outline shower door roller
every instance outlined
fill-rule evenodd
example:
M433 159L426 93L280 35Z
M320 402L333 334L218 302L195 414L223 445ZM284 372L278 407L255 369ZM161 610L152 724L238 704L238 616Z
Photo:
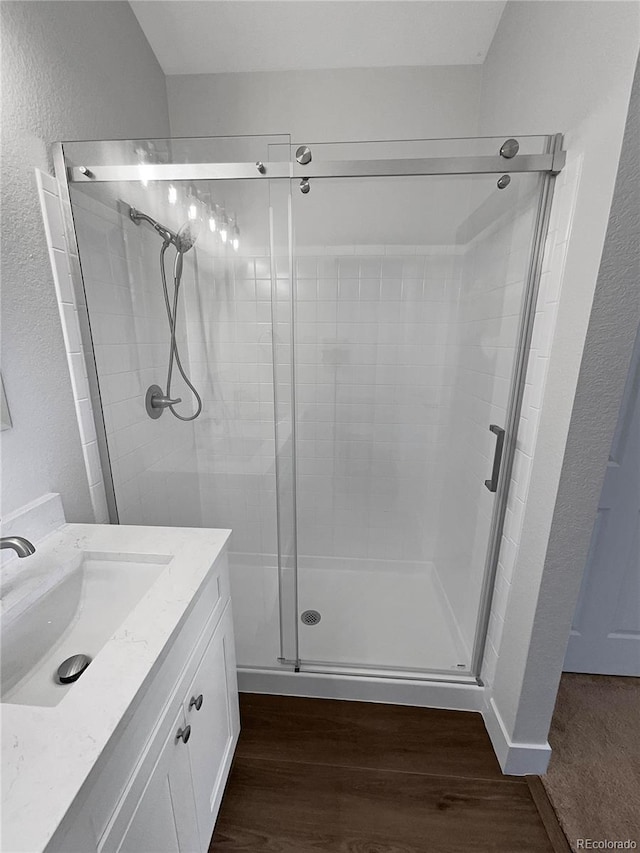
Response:
M491 479L485 480L485 486L492 492L496 492L498 484L502 458L505 435L505 430L497 425L491 423L489 430L497 436L496 442Z
M301 165L306 165L311 162L312 158L312 153L309 147L304 145L302 145L297 148L296 153L296 158L297 162Z

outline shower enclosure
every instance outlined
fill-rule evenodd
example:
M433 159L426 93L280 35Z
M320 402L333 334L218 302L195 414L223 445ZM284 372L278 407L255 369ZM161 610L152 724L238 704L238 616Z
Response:
M409 679L475 682L479 674L508 495L554 177L565 162L560 136L334 143L266 137L63 143L57 154L57 173L69 212L68 239L79 255L82 276L76 291L112 522L129 524L233 527L230 563L239 666L255 670L291 670ZM160 250L173 271L162 285ZM165 379L177 353L185 370Z

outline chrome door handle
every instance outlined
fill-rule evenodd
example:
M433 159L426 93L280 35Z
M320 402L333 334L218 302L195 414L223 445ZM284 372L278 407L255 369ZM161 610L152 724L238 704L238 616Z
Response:
M176 742L181 739L186 745L190 737L191 731L191 726L187 725L184 729L180 728L178 730L175 738Z
M200 694L196 697L191 697L189 704L189 709L190 711L194 706L197 712L201 709L203 702L203 696L204 695Z
M492 492L496 492L498 486L505 436L505 430L497 425L491 423L489 430L496 435L496 442L491 479L485 480L485 486Z

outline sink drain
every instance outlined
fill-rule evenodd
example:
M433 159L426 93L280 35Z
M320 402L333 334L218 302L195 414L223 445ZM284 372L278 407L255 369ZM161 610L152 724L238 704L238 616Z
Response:
M301 619L302 623L309 626L313 626L318 624L321 620L321 614L316 610L309 609L311 610L305 610L301 615Z
M65 684L75 682L83 673L91 662L91 658L84 654L77 654L68 658L58 667L57 674L58 679L61 684Z

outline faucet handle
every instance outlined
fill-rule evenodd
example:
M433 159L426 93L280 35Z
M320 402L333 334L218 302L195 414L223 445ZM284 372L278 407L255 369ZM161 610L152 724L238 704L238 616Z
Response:
M151 405L155 408L165 408L182 402L182 398L170 398L165 395L155 395L151 397Z

